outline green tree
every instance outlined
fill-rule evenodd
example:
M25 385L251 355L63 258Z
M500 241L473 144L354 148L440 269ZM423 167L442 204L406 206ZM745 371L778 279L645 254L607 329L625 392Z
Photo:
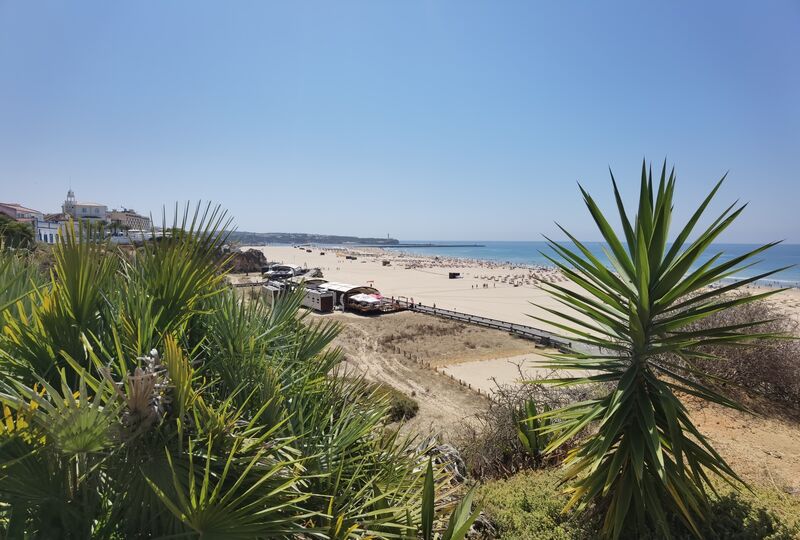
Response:
M709 344L741 345L756 337L771 337L755 331L760 321L689 331L687 325L733 307L767 297L778 290L749 296L730 296L731 292L780 270L771 271L726 285L719 284L723 278L740 275L752 258L775 244L764 245L740 256L724 259L721 253L704 256L714 240L740 215L746 205L731 205L690 243L690 235L725 178L721 179L669 244L675 184L674 170L667 176L665 163L657 187L643 163L638 211L631 222L612 174L612 182L624 239L620 240L591 196L581 188L584 201L603 238L612 271L583 244L562 228L575 247L548 240L556 255L550 259L576 287L551 284L544 286L567 310L543 308L559 319L541 319L569 333L575 341L588 346L579 352L552 355L549 368L579 371L575 376L549 381L561 385L603 383L611 388L604 396L538 415L555 421L542 431L555 434L547 449L551 452L591 424L596 424L597 434L584 440L566 459L566 477L572 497L567 508L594 503L604 513L603 532L609 538L634 535L635 531L653 528L669 538L668 516L677 515L699 536L699 523L707 514L711 474L737 485L741 480L694 425L677 394L689 395L732 408L739 405L713 390L708 375L695 367L694 360L709 357L702 349Z
M26 223L17 221L4 214L0 213L0 245L12 248L29 248L33 247L35 243L34 232L32 226Z

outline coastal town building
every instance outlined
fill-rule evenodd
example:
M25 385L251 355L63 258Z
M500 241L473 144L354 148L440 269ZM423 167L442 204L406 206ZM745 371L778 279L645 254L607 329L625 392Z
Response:
M55 221L40 220L36 222L36 230L35 235L38 242L49 244L56 244L64 226L63 222Z
M62 206L63 213L69 215L76 220L82 220L98 222L104 222L108 221L108 210L106 205L88 202L78 202L73 191L70 189L67 194L67 198Z
M43 220L37 222L36 229L36 237L39 242L50 244L55 244L59 238L70 225L72 218L69 214L61 213L45 214ZM72 221L74 228L76 222Z
M122 229L140 231L149 231L151 228L151 221L149 217L138 214L132 209L123 208L119 210L114 209L107 213L107 217L109 222L116 225Z
M79 202L76 198L73 189L69 189L65 200L62 206L62 212L45 214L37 210L25 207L18 203L0 203L0 213L5 215L16 221L29 224L33 230L36 241L49 244L55 244L62 233L72 224L77 232L79 222L86 222L105 225L109 223L126 232L113 235L111 239L117 243L131 243L131 241L143 241L151 237L152 224L150 218L137 213L132 209L125 208L109 210L106 205L89 202Z
M54 244L58 236L59 225L47 222L43 213L37 210L25 207L17 203L0 203L0 213L5 215L16 221L28 224L33 231L36 241Z
M17 221L25 222L33 224L38 220L44 219L42 212L22 206L18 203L0 203L0 213L4 214Z

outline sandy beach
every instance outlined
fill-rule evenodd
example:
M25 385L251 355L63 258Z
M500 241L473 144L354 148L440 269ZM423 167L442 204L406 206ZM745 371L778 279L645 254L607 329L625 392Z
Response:
M410 255L389 249L265 246L252 248L262 250L269 261L321 269L326 280L357 285L369 285L379 289L384 296L405 297L427 305L539 328L560 334L564 332L532 317L553 318L544 308L564 310L562 305L537 286L543 281L554 282L569 288L578 287L566 280L559 270L545 267L530 267L486 261ZM487 345L465 355L462 351L470 348L459 347L462 352L448 357L439 355L431 366L444 375L453 377L487 394L492 394L498 384L518 384L521 380L549 375L547 370L540 367L544 359L533 343L521 340L514 350L506 350L494 343L490 346L483 340L478 341ZM794 319L800 328L800 290L794 289L775 294L772 300L786 316ZM425 350L413 348L414 354L422 355L430 361L432 343L428 340ZM238 280L259 281L260 275L237 276ZM389 327L401 320L383 315ZM764 292L766 288L748 287L749 293ZM460 279L448 279L451 272L461 273ZM432 320L428 316L409 314L423 320ZM365 357L361 365L370 366L369 359ZM345 259L355 255L355 260Z
M542 281L554 282L569 288L576 287L556 269L541 266L528 267L498 262L412 255L390 249L368 248L332 248L322 247L254 246L264 252L269 261L320 268L327 280L358 285L369 285L379 289L384 296L403 296L423 304L535 327L559 333L564 332L531 317L552 318L543 308L563 309L560 303L537 286ZM778 293L773 299L787 315L800 323L800 288ZM449 272L460 272L461 279L448 279ZM759 292L766 289L750 286L747 292ZM347 255L356 256L356 260L345 259Z
M319 267L327 280L358 285L369 285L379 289L384 296L402 296L424 304L524 325L534 326L553 331L557 330L533 319L529 315L546 317L546 312L535 307L532 303L555 308L559 304L536 286L542 280L553 281L564 285L571 286L558 271L544 267L523 267L487 261L418 256L375 248L332 249L326 248L313 248L309 254L304 248L261 246L254 249L263 250L268 260L310 267ZM461 279L448 279L449 272L460 272ZM357 256L356 260L345 259L346 255ZM385 267L383 261L390 261Z
M553 374L540 364L546 360L532 342L511 336L507 333L411 312L402 312L374 317L345 313L312 316L339 322L344 330L334 343L343 349L347 359L345 367L372 380L387 383L414 398L419 404L419 414L400 428L407 433L437 434L447 441L458 434L458 426L472 421L477 413L486 409L499 384L516 385L526 380ZM406 296L422 303L546 329L547 325L528 317L547 313L530 302L547 307L559 307L558 303L536 286L539 280L551 280L568 287L572 287L557 271L547 268L530 268L492 262L413 256L387 250L365 248L359 249L301 248L268 246L256 248L264 251L269 261L321 268L326 279L358 285L371 284L387 296ZM797 426L780 418L755 421L746 414L688 401L688 405L698 425L737 469L756 482L778 482L796 490L800 458L796 450L800 437ZM785 315L800 323L800 290L793 289L774 295L771 300ZM237 281L260 281L260 275L236 276ZM448 279L448 272L461 272L463 279ZM747 293L764 292L768 288L748 287ZM357 256L356 260L345 260L346 255Z

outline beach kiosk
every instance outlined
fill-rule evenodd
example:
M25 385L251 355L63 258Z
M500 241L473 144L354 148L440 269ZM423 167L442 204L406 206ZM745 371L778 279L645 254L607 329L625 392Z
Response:
M311 288L305 288L304 295L302 302L303 306L318 312L321 313L329 313L334 311L334 296L332 292Z
M286 284L294 290L300 288L303 290L304 295L301 304L305 307L321 313L331 313L334 309L334 293L320 288L328 282L322 278L302 276L297 276L287 280Z

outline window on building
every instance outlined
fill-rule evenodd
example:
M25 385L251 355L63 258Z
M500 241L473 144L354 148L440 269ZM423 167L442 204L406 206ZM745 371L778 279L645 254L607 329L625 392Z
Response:
M54 243L54 238L52 233L50 233L49 236L49 243L52 244Z

